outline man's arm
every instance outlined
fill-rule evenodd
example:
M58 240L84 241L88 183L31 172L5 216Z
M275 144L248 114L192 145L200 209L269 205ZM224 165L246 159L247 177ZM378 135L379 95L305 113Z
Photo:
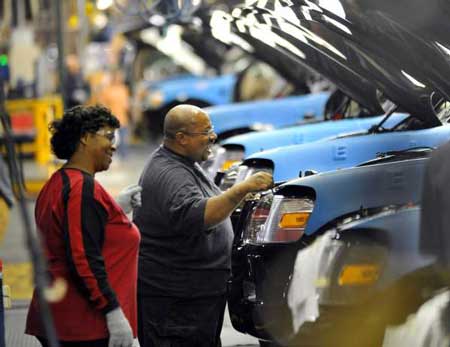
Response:
M209 228L225 220L239 204L246 195L251 192L255 192L267 190L273 186L273 179L272 175L266 172L259 172L246 179L246 180L235 185L223 193L217 196L208 199L206 205L204 216L204 222L205 228Z

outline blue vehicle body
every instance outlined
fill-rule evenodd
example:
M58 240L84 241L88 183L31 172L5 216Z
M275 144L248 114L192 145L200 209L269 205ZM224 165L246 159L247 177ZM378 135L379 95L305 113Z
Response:
M387 205L401 205L409 203L419 203L421 196L421 188L427 159L418 159L364 166L310 176L291 181L287 185L312 189L315 193L314 208L308 221L305 234L310 235L318 231L331 221L351 213L357 212L361 209L369 209ZM337 197L343 197L337 204Z
M379 123L385 116L376 116L378 117L356 118L314 123L277 129L270 131L238 135L228 138L221 142L221 145L225 147L230 146L241 146L246 157L257 152L290 145L297 145L312 142L346 133L362 131L367 131L371 127ZM395 114L391 116L385 124L390 128L408 116L404 114Z
M349 68L366 70L367 75L387 97L413 116L389 132L379 129L370 133L339 137L306 144L283 147L250 155L238 171L237 177L244 178L254 171L264 169L273 171L275 181L283 181L304 175L308 170L321 172L341 170L302 178L285 184L277 193L286 197L286 211L310 213L306 226L297 224L297 230L306 232L295 239L262 237L267 233L277 233L282 227L281 219L276 218L276 204L272 205L269 214L263 197L254 199L242 208L241 218L236 224L232 276L228 289L230 314L234 328L265 340L274 341L274 337L289 337L290 319L282 320L286 315L286 288L291 275L296 253L319 234L352 218L356 220L390 208L394 205L406 205L420 202L421 184L426 160L421 159L353 168L351 167L376 157L379 152L401 151L415 147L435 147L450 139L450 125L440 125L442 119L433 112L435 105L431 102L434 90L439 90L447 97L445 83L429 77L429 68L415 63L431 52L423 42L412 41L397 25L377 26L378 22L370 17L345 31L352 43L340 50L346 58L363 53ZM316 8L309 2L293 0L294 4L301 3L301 7L293 7L291 12L295 28L290 27L289 34L281 30L288 26L274 14L272 31L280 30L280 37L285 38L297 29L308 33L308 40L314 41L310 31L325 35L323 40L333 45L339 38L325 39L336 32L347 28L346 22L352 23L352 15L360 11L348 11L345 19L323 15L323 27L319 20L323 13L310 14L307 7ZM321 338L349 335L357 345L369 346L368 339L360 343L354 337L371 310L366 310L350 331L338 330L341 335L334 335L329 332L347 318L341 311L329 321L330 311L325 312L325 322L320 319L308 325L293 345L348 346L353 343L342 344L333 340L322 343ZM395 279L413 269L421 263L401 263L398 258L392 260L391 278ZM407 224L401 236L390 235L394 246L409 248L417 256L417 243L401 241L409 238ZM341 290L341 298L351 300L364 297L364 285L350 286ZM258 11L252 7L247 12L254 18L257 11L267 21L266 11ZM366 264L374 259L366 256L356 264ZM410 78L406 70L416 77L407 82L404 77ZM296 200L307 200L308 204L295 204ZM331 283L325 278L322 282L325 288ZM417 223L417 219L411 218L407 223ZM336 302L335 309L341 309L340 302ZM399 30L392 35L389 31L394 28ZM372 222L373 227L383 225ZM339 276L337 268L332 274ZM392 231L396 231L391 220ZM370 227L369 221L364 227Z
M318 277L328 286L322 286L312 283L313 279L306 279L302 282L291 283L288 296L300 291L300 285L312 289L310 298L317 298L318 313L314 322L303 322L290 340L293 345L300 342L304 343L308 336L315 335L317 345L350 346L347 336L351 336L352 341L382 341L386 326L398 325L409 317L426 297L423 292L435 293L439 288L439 280L432 279L432 271L425 277L424 272L434 261L433 256L425 255L420 251L420 207L412 206L392 207L367 217L355 219L336 228L317 241L318 245L326 243L328 247L325 252L320 253L319 247L312 247L307 250L309 256L319 264ZM359 264L365 264L376 269L377 275L375 280L364 285L352 285L340 282L340 275L346 269ZM355 325L341 324L343 311L355 321L364 322L368 312L378 318L360 326L355 330ZM293 277L300 275L294 271ZM393 345L399 345L398 339ZM374 343L369 346L379 346ZM362 342L361 345L370 345ZM430 318L427 314L428 324Z
M240 129L258 130L258 127L268 126L274 128L301 123L305 121L305 118L312 119L316 118L321 119L324 111L325 104L329 96L329 93L324 92L320 93L300 96L293 96L280 99L247 102L211 107L206 109L216 132L220 136L224 133Z
M374 244L378 243L383 246L389 249L389 255L383 265L383 270L379 279L377 287L385 287L404 275L431 264L435 258L431 256L423 254L420 250L420 208L416 205L413 207L396 209L392 209L358 220L353 221L336 228L336 231L339 235L339 240L349 248L358 247L358 240L369 239ZM323 304L330 304L334 302L333 297L338 295L331 294L322 296ZM337 270L343 262L337 262L329 265ZM350 297L347 303L352 303ZM346 258L342 254L341 258ZM342 296L340 302L342 305Z
M265 339L285 340L292 333L280 317L284 316L285 294L297 252L319 234L342 223L357 221L363 216L376 214L388 207L392 209L410 204L420 203L423 178L427 162L428 151L409 151L367 163L362 166L304 177L287 182L276 189L275 193L268 193L260 201L252 200L247 201L235 232L235 241L233 249L233 275L229 282L229 304L233 326L238 330ZM290 199L309 199L313 201L313 207L306 226L305 233L300 240L288 242L266 242L264 234L272 229L266 223L262 228L253 227L250 221L253 211L257 211L272 194ZM381 284L385 285L420 266L426 264L423 259L412 254L407 265L398 258L386 263L389 267ZM402 238L392 235L392 246L404 249L417 247L417 242L408 238L403 243L403 248L399 242ZM309 334L311 327L307 325L306 334L297 339L305 344L311 343L321 336L320 329L323 325L318 324L319 334ZM361 297L356 295L344 295L339 296L353 302ZM272 220L272 212L276 212L276 208L269 214L268 219ZM348 294L348 290L338 289ZM403 238L408 230L404 229ZM320 343L316 345L333 345ZM325 319L330 319L326 314Z
M175 78L159 82L153 85L150 89L149 94L158 92L162 99L161 103L155 107L149 103L146 107L147 112L161 109L173 104L180 103L190 100L196 100L206 105L218 105L232 102L234 88L236 80L236 75L231 74L215 77L202 77L191 75L184 75L180 78Z
M170 76L164 79L158 80L159 81L146 82L146 86L149 90L153 90L158 89L160 85L162 85L174 82L179 83L187 81L194 81L200 78L199 77L199 76L193 74L185 73L187 74L182 73L184 74L179 74Z
M274 182L286 181L302 175L305 170L311 170L319 172L323 172L352 167L376 157L378 153L403 150L416 147L436 147L450 139L450 125L444 125L429 129L381 133L376 134L348 136L331 140L326 140L305 144L282 147L253 154L246 158L243 164L251 166L257 161L270 162L273 169Z

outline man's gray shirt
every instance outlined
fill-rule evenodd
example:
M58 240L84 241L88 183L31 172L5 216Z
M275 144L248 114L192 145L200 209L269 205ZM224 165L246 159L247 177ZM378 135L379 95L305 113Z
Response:
M230 218L208 230L204 225L204 216L207 199L222 193L219 189L203 172L198 164L162 146L151 155L141 176L139 183L142 187L142 206L134 211L134 221L141 231L141 244L139 258L139 295L189 297L220 295L224 293L231 266L230 260L233 235Z

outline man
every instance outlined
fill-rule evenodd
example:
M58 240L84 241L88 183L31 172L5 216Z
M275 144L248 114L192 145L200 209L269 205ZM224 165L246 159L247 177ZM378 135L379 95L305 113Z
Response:
M128 88L125 84L122 71L115 69L108 75L107 82L103 88L99 93L97 100L100 104L106 105L119 120L121 125L118 130L119 134L119 142L117 148L117 153L121 159L125 159L128 151L129 133L129 112L130 104L129 100L130 96Z
M63 86L65 90L66 100L65 108L71 108L75 106L81 105L88 101L90 90L88 83L84 79L82 73L80 64L77 55L71 54L66 57L66 61L67 73L65 77L65 82Z
M191 347L200 346L211 347L220 346L220 333L224 314L226 282L230 272L231 247L233 235L229 216L247 193L264 190L272 186L272 175L263 172L257 173L223 193L204 174L198 163L206 160L217 137L214 132L208 115L198 107L180 104L169 111L164 122L164 143L151 156L140 178L142 189L142 207L135 209L135 221L141 231L141 244L138 275L139 339L141 347L187 346Z

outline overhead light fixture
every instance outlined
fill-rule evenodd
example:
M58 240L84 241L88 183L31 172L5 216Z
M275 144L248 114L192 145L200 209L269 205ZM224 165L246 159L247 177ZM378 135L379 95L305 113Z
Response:
M157 27L160 27L166 24L166 21L164 17L158 14L153 14L149 19L149 23Z
M108 17L103 13L98 13L94 16L93 21L93 23L96 28L101 30L102 29L108 24Z
M102 11L106 10L113 5L113 0L97 0L97 1L96 5L98 10Z

